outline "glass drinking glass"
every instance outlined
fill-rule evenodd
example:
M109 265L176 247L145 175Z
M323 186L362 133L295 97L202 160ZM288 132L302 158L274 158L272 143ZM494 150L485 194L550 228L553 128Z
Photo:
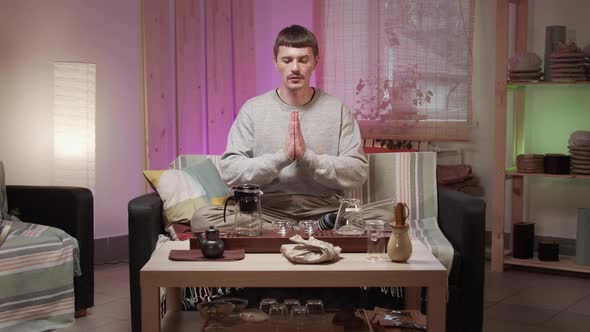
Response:
M313 235L319 228L319 224L317 220L301 220L298 225L301 232L306 235L309 236Z
M292 228L291 223L287 220L277 220L273 221L272 226L273 230L278 234L283 235L283 236L290 232L291 232Z
M310 314L320 314L324 313L324 308L323 301L320 299L310 299L306 301L306 306Z
M290 315L290 319L292 320L301 322L307 320L309 317L309 312L306 306L302 305L296 305L292 307Z
M299 299L289 298L288 298L283 301L283 302L286 306L288 311L290 312L293 306L300 305L300 303Z
M270 305L269 312L269 316L271 320L284 320L288 317L288 313L287 306L283 303L275 303Z
M277 302L278 301L274 298L262 298L260 302L259 309L263 312L267 314L269 313L270 307L272 304L276 304Z
M386 246L387 238L384 237L384 233L385 221L379 220L367 220L365 223L365 229L367 233L367 259L371 261L378 261L387 259L386 252Z

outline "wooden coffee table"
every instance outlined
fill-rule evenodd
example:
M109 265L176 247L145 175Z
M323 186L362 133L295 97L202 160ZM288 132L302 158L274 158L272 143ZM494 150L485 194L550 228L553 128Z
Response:
M372 287L387 286L428 287L427 315L428 331L434 332L445 331L445 321L447 278L447 271L421 242L413 241L413 254L407 263L394 263L389 261L375 262L368 261L365 253L341 253L341 260L328 264L293 264L280 254L246 254L245 260L237 261L187 262L169 261L168 256L171 249L189 249L189 241L169 241L155 251L152 257L141 270L140 279L142 310L142 331L178 331L181 323L197 320L186 318L189 314L177 312L178 306L169 306L162 323L159 312L160 304L159 287L175 288L180 287L358 287L363 286ZM180 303L175 297L178 293L172 292L169 295L173 300L166 303Z

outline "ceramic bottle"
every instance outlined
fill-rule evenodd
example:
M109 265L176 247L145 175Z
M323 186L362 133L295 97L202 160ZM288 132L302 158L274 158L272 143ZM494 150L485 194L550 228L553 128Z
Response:
M392 228L392 232L387 247L387 253L390 259L395 262L406 262L411 257L412 251L412 245L408 234L409 226L406 222L409 211L408 206L404 203L398 203L395 207L394 217L395 216L394 222L390 224Z

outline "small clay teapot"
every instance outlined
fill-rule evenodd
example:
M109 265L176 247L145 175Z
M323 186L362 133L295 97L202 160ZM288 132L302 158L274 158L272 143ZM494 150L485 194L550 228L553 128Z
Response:
M203 238L203 233L198 233L196 237L199 243L203 256L207 258L218 258L222 256L224 252L224 242L220 238L219 230L215 229L214 226L210 226L210 228L205 231L205 238Z

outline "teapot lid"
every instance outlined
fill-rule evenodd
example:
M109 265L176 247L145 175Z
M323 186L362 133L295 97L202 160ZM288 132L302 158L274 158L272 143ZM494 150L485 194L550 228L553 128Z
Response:
M204 232L207 234L217 233L220 231L216 229L214 229L216 228L212 225Z
M219 230L217 229L212 225L205 231L205 236L208 241L215 241L219 239Z
M255 184L241 184L239 185L233 186L230 188L234 191L245 193L259 194L261 193L260 186Z

